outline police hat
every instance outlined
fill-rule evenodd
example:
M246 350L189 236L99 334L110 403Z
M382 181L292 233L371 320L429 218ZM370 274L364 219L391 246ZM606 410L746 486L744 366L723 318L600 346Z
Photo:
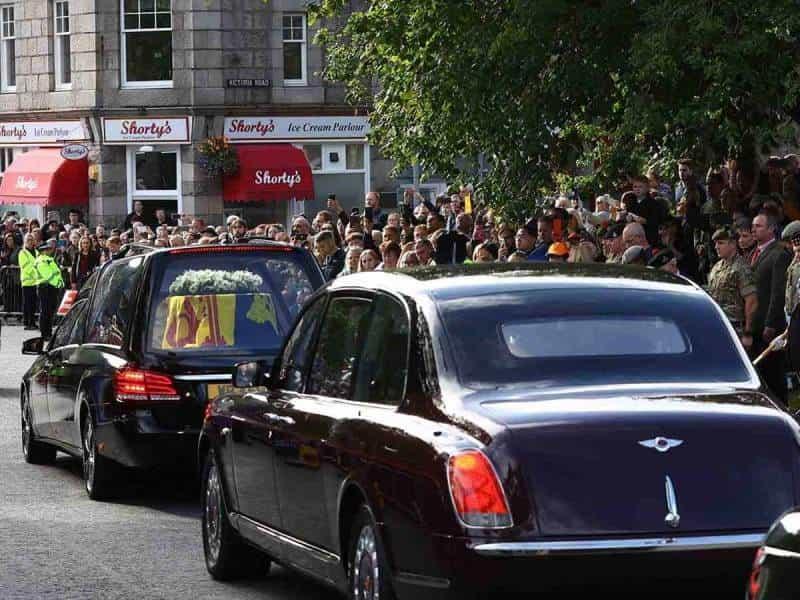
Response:
M800 234L800 220L796 220L789 223L783 230L781 237L782 241L789 241L796 236Z
M738 239L738 235L732 228L728 227L723 227L716 230L712 237L712 241L734 241Z
M49 250L54 249L56 244L54 238L49 240L42 243L37 246L37 250L43 251L44 250Z

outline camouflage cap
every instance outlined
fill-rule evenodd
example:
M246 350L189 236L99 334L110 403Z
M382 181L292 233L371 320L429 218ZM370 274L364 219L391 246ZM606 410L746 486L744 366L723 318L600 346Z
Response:
M796 220L789 223L783 230L781 237L782 241L790 241L794 237L800 234L800 220Z

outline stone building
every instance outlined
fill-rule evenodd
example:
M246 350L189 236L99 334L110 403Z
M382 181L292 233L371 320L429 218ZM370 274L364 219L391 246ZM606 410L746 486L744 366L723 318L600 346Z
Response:
M218 224L227 214L243 214L259 222L284 222L296 211L312 212L324 206L327 195L334 192L345 206L360 204L366 190L379 189L391 200L398 192L397 182L388 179L387 161L378 158L365 141L369 128L365 110L346 105L342 88L321 80L324 50L313 43L314 29L309 26L302 0L97 0L0 0L0 203L31 215L81 204L92 223L120 224L137 199L143 202L147 215L162 207L172 214L197 216ZM236 147L240 165L238 173L228 177L210 177L199 161L198 146L207 138L226 134ZM88 185L76 181L74 161L85 166Z

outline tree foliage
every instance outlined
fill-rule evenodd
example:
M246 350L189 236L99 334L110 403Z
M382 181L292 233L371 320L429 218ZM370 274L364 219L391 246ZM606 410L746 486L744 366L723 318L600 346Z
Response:
M321 29L318 38L329 53L325 76L347 84L350 101L372 108L373 141L402 168L417 163L426 174L436 172L454 179L474 176L476 157L483 152L490 166L483 185L490 197L499 202L524 201L555 182L589 171L597 184L609 184L652 163L670 167L676 157L688 155L704 162L751 154L791 138L800 112L800 10L795 0L671 0L583 0L369 0L355 5L347 0L320 0L311 8L314 17L339 20L339 26Z

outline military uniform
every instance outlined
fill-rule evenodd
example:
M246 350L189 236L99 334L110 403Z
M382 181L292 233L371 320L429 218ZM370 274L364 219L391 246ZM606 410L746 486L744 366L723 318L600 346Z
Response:
M742 334L745 322L745 298L757 292L755 281L751 268L738 254L731 259L720 259L714 266L709 275L707 288L710 295L720 306L738 333Z
M787 270L787 280L785 294L785 310L787 317L791 317L800 300L800 291L797 289L800 284L800 260L794 257ZM800 237L800 221L793 221L785 227L782 233L782 241L789 242L796 238Z

